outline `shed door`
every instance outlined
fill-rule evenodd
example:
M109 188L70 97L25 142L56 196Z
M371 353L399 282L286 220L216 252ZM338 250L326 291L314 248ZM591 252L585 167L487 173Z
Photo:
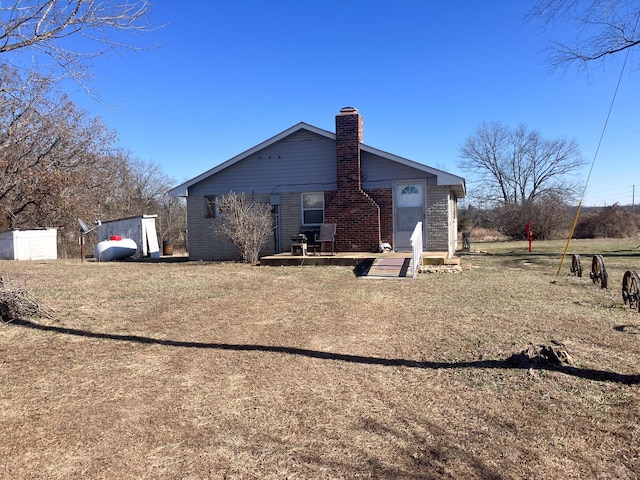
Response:
M400 182L394 183L394 250L411 250L410 238L417 223L422 222L426 226L425 215L425 182L421 181L414 182ZM423 244L427 244L423 236Z

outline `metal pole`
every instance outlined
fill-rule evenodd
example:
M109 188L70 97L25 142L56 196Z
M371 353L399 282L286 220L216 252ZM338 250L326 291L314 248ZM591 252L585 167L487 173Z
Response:
M556 275L559 275L562 267L563 262L570 244L571 239L575 230L582 204L582 200L580 200L577 209L571 229L562 255L558 269Z

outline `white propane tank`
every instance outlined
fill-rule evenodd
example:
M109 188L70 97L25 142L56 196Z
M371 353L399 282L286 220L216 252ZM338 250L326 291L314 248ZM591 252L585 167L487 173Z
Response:
M99 262L123 259L135 255L137 251L137 245L135 241L127 238L123 239L118 236L113 236L108 240L101 241L94 247L94 256Z

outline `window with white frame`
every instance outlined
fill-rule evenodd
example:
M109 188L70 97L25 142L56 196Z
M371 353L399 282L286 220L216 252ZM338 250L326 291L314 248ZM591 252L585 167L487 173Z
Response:
M302 216L302 225L319 225L323 223L324 219L324 192L309 192L301 194Z

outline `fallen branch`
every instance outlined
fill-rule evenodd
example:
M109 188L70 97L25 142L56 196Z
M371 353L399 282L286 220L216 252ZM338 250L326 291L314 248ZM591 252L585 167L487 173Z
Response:
M25 289L19 288L15 288L8 286L6 281L0 278L0 321L5 322L10 322L14 320L22 320L35 317L53 319L53 309L45 305L33 294Z

